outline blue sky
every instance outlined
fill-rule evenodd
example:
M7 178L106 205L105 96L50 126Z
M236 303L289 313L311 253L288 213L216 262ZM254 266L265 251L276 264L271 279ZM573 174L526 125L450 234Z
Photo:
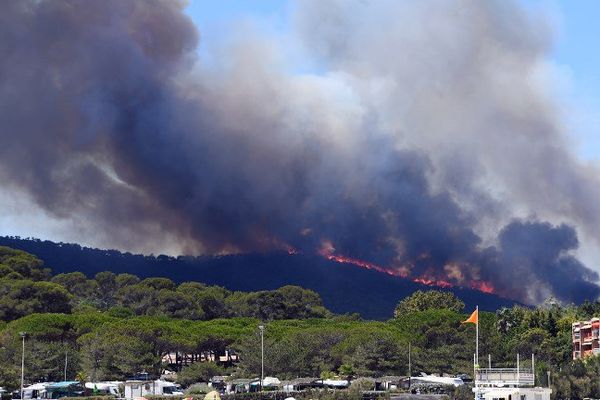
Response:
M571 75L572 93L576 115L572 115L575 133L582 140L579 151L583 157L593 159L600 160L600 137L597 127L600 123L600 53L598 43L600 36L600 1L584 0L572 1L564 0L550 5L557 11L558 23L558 29L554 52L552 56L558 64L567 67Z
M550 21L553 27L555 35L554 46L548 56L564 79L558 84L562 102L569 106L566 113L566 123L578 153L583 159L600 161L600 136L596 127L600 125L600 48L597 43L600 36L600 1L592 0L520 0L521 4L530 11L534 18L538 15ZM201 55L208 57L207 49L222 36L222 31L236 21L252 21L258 26L266 31L284 34L289 27L289 12L293 2L289 0L191 0L187 11L201 31Z

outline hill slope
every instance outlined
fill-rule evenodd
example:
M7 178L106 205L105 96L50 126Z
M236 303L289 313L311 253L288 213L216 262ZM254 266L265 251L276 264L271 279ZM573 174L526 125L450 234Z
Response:
M219 285L231 290L249 291L268 290L291 284L314 290L320 294L326 307L336 313L359 313L366 319L387 319L391 317L395 306L399 300L419 289L424 290L432 288L404 279L390 276L377 272L308 255L280 253L235 255L212 257L190 257L144 256L110 250L86 248L78 245L0 236L0 245L23 250L38 256L51 268L54 274L79 271L91 276L106 269L118 273L131 273L142 277L168 277L176 282L198 281L213 285ZM484 310L495 310L500 307L513 305L514 301L470 289L453 288L447 289L463 300L469 310L477 305Z

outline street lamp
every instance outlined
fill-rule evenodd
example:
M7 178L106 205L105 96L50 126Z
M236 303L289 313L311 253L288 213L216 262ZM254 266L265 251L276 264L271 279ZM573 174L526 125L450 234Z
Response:
M260 331L261 341L261 375L260 388L261 392L263 391L264 373L264 332L265 326L262 324L258 326L258 327Z
M25 349L25 344L26 332L21 332L19 333L22 339L22 350L21 371L21 385L20 396L21 400L23 399L24 391L23 392L24 386L24 369Z

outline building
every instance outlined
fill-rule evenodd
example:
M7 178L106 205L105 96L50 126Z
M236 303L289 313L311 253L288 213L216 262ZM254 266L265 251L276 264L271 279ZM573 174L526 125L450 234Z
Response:
M375 379L375 390L388 391L399 390L397 389L403 388L408 389L410 385L409 378L402 376L383 376Z
M232 366L238 362L238 355L233 351L226 349L223 355L218 355L211 351L198 353L193 353L171 352L162 356L162 363L165 364L168 370L177 371L181 370L182 367L190 365L196 362L217 362L225 366Z
M588 321L580 321L572 323L573 360L586 357L592 355L600 354L600 318L593 318Z
M476 368L475 373L474 388L472 389L475 395L475 400L549 400L552 392L550 388L539 387L535 386L534 363L533 355L530 368L522 368L519 364L519 358L517 358L517 368Z

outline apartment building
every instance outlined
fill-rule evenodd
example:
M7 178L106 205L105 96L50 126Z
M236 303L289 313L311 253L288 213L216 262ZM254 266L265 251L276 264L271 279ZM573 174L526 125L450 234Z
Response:
M588 356L600 354L600 318L593 318L588 321L580 321L572 323L573 359L584 358Z

